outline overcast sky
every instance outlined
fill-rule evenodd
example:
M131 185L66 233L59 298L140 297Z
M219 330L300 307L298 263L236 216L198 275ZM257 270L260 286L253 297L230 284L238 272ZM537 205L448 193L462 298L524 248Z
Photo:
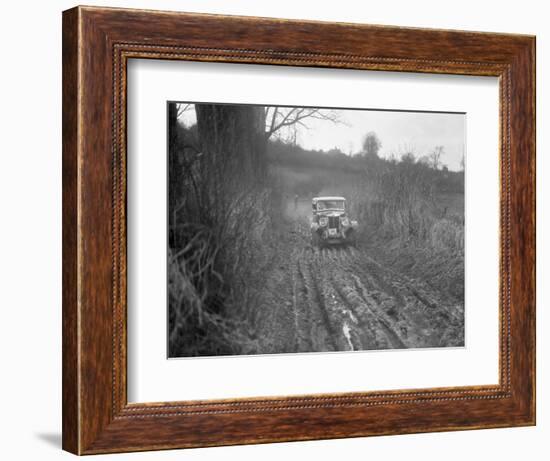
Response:
M313 119L304 120L309 128L298 126L297 131L297 143L306 149L326 150L337 148L346 153L355 153L360 151L363 139L366 133L372 131L376 133L382 144L379 156L388 157L393 154L398 157L409 149L413 149L417 158L427 154L433 150L435 146L443 146L445 150L440 161L451 170L461 170L461 160L465 150L465 114L406 112L367 110L338 110L338 114L343 123L337 124L328 121ZM184 114L183 121L186 125L195 123L195 115L193 110Z

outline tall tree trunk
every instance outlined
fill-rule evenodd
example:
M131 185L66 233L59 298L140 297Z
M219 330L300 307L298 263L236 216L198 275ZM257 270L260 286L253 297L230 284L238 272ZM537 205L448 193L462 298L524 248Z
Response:
M266 175L266 161L265 118L263 107L214 104L196 104L196 109L199 145L202 152L200 159L200 180L203 193L203 206L207 206L213 225L225 225L234 208L239 197L249 197L261 184Z
M244 106L213 104L196 104L197 120L200 144L204 154L209 157L204 165L222 167L233 169L237 166L243 178L263 179L266 173L265 115L263 107L259 106Z
M175 223L173 214L177 207L179 202L182 198L181 163L180 155L184 154L180 148L180 143L177 117L178 107L176 103L169 103L168 108L168 138L169 160L168 170L169 210L170 210L169 223L171 228Z

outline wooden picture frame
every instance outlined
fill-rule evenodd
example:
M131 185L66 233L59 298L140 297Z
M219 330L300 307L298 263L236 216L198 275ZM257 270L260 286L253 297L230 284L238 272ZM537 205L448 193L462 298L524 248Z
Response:
M87 7L76 7L63 14L63 448L75 454L85 454L256 443L532 425L535 421L535 38L531 36L300 21ZM447 74L497 76L500 83L500 316L499 385L320 395L141 404L127 404L126 389L126 63L132 58L248 63Z

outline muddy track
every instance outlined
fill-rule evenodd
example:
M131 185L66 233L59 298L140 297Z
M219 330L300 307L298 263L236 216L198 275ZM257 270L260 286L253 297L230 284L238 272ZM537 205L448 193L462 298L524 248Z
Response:
M360 248L333 247L320 249L310 245L308 231L304 226L297 226L293 232L293 248L280 271L282 279L272 299L278 299L279 309L274 312L270 329L282 328L286 331L281 336L285 340L284 351L304 352L371 350L455 346L463 345L463 331L464 309L460 302L436 291L426 283L403 275L381 265ZM279 320L283 318L284 324L275 325Z

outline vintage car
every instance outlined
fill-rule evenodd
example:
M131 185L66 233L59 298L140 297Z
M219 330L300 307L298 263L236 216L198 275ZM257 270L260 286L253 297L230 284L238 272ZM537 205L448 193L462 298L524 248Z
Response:
M357 221L351 220L347 214L346 205L346 198L337 196L323 196L312 198L312 208L311 231L312 245L322 247L326 245L337 244L355 245L356 241L356 232L358 225Z

